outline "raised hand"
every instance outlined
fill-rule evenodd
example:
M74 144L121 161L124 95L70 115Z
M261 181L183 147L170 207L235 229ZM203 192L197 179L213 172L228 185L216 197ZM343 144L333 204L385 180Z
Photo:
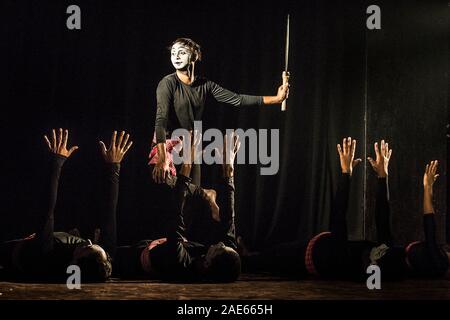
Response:
M389 161L391 157L392 153L392 149L389 149L389 147L388 143L383 140L381 142L381 148L378 147L378 143L376 142L375 141L374 148L376 156L376 159L374 160L370 157L367 158L373 169L376 173L379 178L383 178L388 176L388 169Z
M129 138L129 134L125 135L125 131L122 131L117 141L117 131L113 131L109 148L106 147L103 141L99 141L100 146L103 157L106 162L111 163L120 163L128 150L129 150L133 143L132 141L128 142Z
M423 182L424 188L432 190L433 185L439 176L440 175L436 173L438 168L438 161L436 160L432 161L428 164L426 166L423 178Z
M349 137L343 139L342 147L339 143L337 146L337 150L339 154L341 168L343 173L347 173L352 175L353 169L356 165L362 161L360 158L354 159L356 148L356 140L351 140L353 138Z
M67 150L67 145L68 137L69 133L67 129L65 129L59 128L59 130L55 130L55 129L52 130L51 141L50 140L47 136L48 135L44 135L44 139L48 147L50 152L63 156L67 158L70 157L73 152L78 149L78 146L74 146Z

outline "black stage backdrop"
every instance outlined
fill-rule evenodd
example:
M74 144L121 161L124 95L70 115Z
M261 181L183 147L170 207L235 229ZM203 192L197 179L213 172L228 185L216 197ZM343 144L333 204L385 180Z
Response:
M445 127L447 120L448 90L448 7L446 1L282 1L260 2L206 1L99 1L90 0L58 1L2 0L0 6L1 20L2 136L1 173L1 240L33 233L35 208L46 148L41 135L54 127L67 127L70 131L70 142L81 147L64 166L56 217L59 230L78 226L84 235L90 235L97 221L98 170L101 164L97 140L108 141L112 129L129 130L135 143L123 163L118 214L120 244L158 236L164 216L152 191L147 166L147 157L153 132L156 107L155 91L160 78L172 72L167 46L177 37L190 37L202 45L204 56L199 68L200 73L230 90L248 94L273 95L281 81L286 13L291 13L291 33L290 56L291 90L287 112L281 113L278 106L241 109L215 104L208 105L204 119L204 128L280 129L280 170L276 176L260 176L260 165L238 165L236 171L237 193L236 207L238 231L251 247L258 248L273 243L307 238L317 232L327 229L330 205L339 172L336 143L349 134L358 140L357 157L372 155L374 139L386 138L394 149L390 182L394 232L400 244L421 237L421 176L426 160L441 159L441 177L436 187L440 241L444 241L446 202L446 160ZM355 169L349 212L349 231L352 239L373 238L373 175L366 161ZM375 3L381 7L381 30L367 30L366 7ZM66 8L74 3L81 8L81 30L68 30ZM205 185L211 185L217 175L215 169L204 166L202 178Z

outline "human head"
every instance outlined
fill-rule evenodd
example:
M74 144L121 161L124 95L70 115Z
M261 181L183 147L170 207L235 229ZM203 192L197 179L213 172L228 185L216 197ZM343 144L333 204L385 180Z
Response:
M237 280L241 272L241 262L239 254L232 248L224 245L224 243L220 242L210 246L204 259L205 272L207 280L215 282L232 282Z
M107 252L100 246L95 244L93 245L89 239L88 242L80 246L75 249L72 258L72 264L79 266L81 271L81 276L82 282L102 282L107 280L111 276L112 268L112 263L111 258Z
M202 56L200 46L192 40L188 38L177 38L172 44L169 49L171 53L171 62L175 69L180 70L184 70L188 68L191 64L197 61L200 61Z
M410 269L413 273L420 276L431 277L438 277L442 276L446 274L449 266L449 262L448 252L446 252L445 248L439 248L438 253L433 259L430 259L430 255L429 251L425 242L421 242L417 241L407 246L406 252L407 262Z

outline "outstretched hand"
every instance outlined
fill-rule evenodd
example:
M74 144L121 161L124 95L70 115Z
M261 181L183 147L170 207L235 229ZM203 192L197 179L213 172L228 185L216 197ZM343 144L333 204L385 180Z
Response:
M74 146L67 150L67 145L68 137L69 133L67 129L65 129L59 128L58 132L57 134L55 129L52 130L51 141L50 140L47 136L48 135L44 135L44 139L48 147L50 152L63 156L67 158L71 156L74 151L78 149L78 146Z
M109 148L106 147L103 141L99 141L100 146L103 157L106 162L111 163L120 163L126 153L132 145L133 143L132 141L128 142L130 134L125 135L125 131L122 131L117 141L117 131L113 131Z
M377 142L374 143L374 148L376 156L376 159L374 160L370 157L367 158L373 169L376 173L379 178L383 178L388 176L388 169L389 161L391 157L392 153L392 149L389 149L389 144L383 140L381 140L381 145L380 149Z
M342 147L339 143L337 146L337 150L339 154L341 168L343 173L347 173L352 175L353 169L356 165L362 161L360 158L354 159L356 147L356 140L351 140L353 138L349 137L343 139Z

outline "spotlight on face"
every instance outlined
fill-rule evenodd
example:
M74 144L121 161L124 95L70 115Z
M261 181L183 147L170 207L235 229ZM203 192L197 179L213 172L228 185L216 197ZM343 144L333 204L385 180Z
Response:
M187 68L191 62L191 58L192 52L188 47L182 44L177 42L172 46L171 51L171 60L172 64L176 70L183 70Z

